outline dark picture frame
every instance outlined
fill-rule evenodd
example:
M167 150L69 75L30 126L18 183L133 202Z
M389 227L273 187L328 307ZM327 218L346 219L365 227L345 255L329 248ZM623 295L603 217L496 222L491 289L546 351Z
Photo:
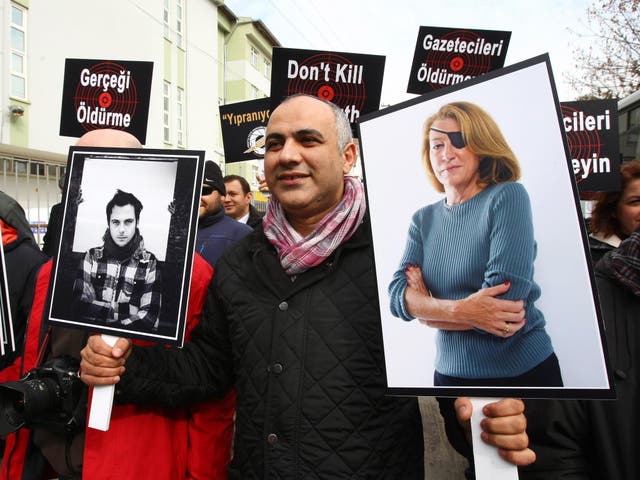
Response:
M66 181L63 199L63 225L61 239L55 256L47 306L48 322L54 325L77 328L118 336L137 338L160 343L182 345L185 325L204 162L204 151L71 147L69 152ZM137 224L147 256L137 265L144 265L134 274L131 268L125 274L125 263L112 262L113 265L97 271L91 282L86 281L87 259L91 258L94 265L107 256L107 238L110 234L107 219L106 206L117 190L132 193L143 203ZM158 317L147 317L155 327L150 327L148 322L127 320L121 313L118 320L113 313L89 316L86 298L103 298L92 290L100 278L102 283L95 290L115 292L110 307L121 309L122 292L129 293L145 284L145 273L152 270L158 283L147 281L153 288L153 305ZM80 294L84 285L89 294ZM87 252L93 249L94 254L90 256Z

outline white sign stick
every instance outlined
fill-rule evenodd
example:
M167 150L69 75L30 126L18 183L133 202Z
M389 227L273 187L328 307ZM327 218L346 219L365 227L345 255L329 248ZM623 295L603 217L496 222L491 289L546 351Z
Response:
M486 443L480 438L481 430L480 423L483 418L482 409L487 404L500 399L480 398L471 398L473 409L471 423L471 427L473 447L475 470L477 480L519 480L517 467L501 458L497 452L497 448Z
M93 387L93 392L89 415L88 427L104 431L108 431L110 422L114 393L115 389L115 385L102 385ZM118 337L110 335L102 334L101 337L107 344L113 347L118 339Z

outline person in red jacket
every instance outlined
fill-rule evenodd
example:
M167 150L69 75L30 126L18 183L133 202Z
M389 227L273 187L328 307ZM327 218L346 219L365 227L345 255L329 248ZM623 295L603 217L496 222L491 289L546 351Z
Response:
M189 408L173 409L148 405L114 405L109 430L105 432L88 428L69 439L44 429L31 430L24 428L8 436L0 475L0 479L43 479L43 465L28 454L38 447L57 475L67 479L84 478L94 480L117 478L121 480L147 478L172 480L227 479L226 466L230 462L235 409L235 392L231 389L223 399L206 401ZM37 279L33 304L28 324L24 355L11 366L12 378L0 378L4 381L13 380L37 366L47 325L42 321L51 274L52 260L42 267ZM189 340L192 330L199 321L214 268L196 253L193 262L185 341ZM86 341L87 332L79 330L56 327L49 329L47 359L66 354L79 359L80 350ZM77 142L79 146L141 147L136 138L124 132L109 130L97 130L88 133ZM135 341L140 347L150 342Z
M21 355L24 339L24 335L33 295L33 287L40 266L47 260L47 256L40 251L31 230L23 209L17 201L0 190L0 228L2 232L2 244L5 260L5 267L13 332L15 341L15 351L6 351L0 359L0 370L10 365L16 357Z

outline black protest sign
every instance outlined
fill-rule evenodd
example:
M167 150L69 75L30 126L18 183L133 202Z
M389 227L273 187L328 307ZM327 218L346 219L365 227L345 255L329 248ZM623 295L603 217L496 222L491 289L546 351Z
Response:
M108 128L126 131L135 136L143 145L146 141L146 137L153 66L152 62L108 60L66 59L61 115L60 135L78 137L91 130Z
M350 122L354 123L362 114L378 111L379 107L385 60L384 56L338 52L278 48L274 48L271 87L271 98L274 106L286 97L298 93L309 94L334 103L344 110Z
M407 91L408 93L423 94L441 88L459 83L503 66L512 32L500 31L460 29L421 26L419 30Z
M225 164L250 160L261 160L264 156L265 150L264 145L266 126L270 113L270 98L252 100L219 106L225 158Z
M561 106L565 131L571 157L571 164L578 187L580 192L616 191L620 189L620 153L618 135L618 119L617 102L613 100L589 100L591 101L562 102Z

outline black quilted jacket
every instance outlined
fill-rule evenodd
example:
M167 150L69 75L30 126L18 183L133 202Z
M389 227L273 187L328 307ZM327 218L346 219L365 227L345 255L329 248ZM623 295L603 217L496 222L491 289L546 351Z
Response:
M376 286L368 225L364 223L355 235L322 264L297 277L294 282L285 274L260 227L229 250L218 264L215 277L215 294L206 307L206 316L184 349L135 349L127 364L127 371L121 383L121 399L179 404L197 401L208 395L220 395L234 381L238 397L234 456L229 472L229 479L403 479L423 479L423 448L421 420L416 399L385 397L385 378Z

